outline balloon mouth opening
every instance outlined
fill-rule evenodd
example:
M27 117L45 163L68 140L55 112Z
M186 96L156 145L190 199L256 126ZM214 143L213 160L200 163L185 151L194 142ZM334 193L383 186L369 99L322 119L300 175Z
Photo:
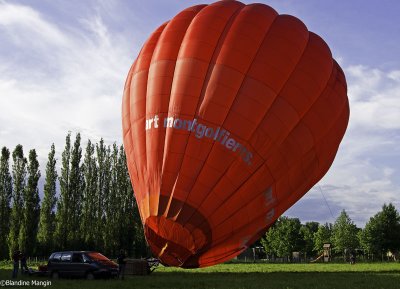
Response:
M200 248L198 246L195 242L194 236L192 234L187 228L176 222L163 216L150 216L145 223L145 230L146 238L153 253L164 265L189 268L198 267L198 264L196 256Z

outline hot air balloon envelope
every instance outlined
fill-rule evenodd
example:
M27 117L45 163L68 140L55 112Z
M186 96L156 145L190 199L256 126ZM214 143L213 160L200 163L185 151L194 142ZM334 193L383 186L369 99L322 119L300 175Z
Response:
M147 240L153 252L164 264L188 268L205 267L228 260L239 254L263 235L276 219L320 180L331 166L348 123L349 110L345 77L340 67L333 59L327 44L317 35L309 31L299 19L289 15L280 15L271 7L261 4L246 5L236 1L221 1L208 5L199 5L185 9L168 22L160 26L148 39L130 70L125 84L122 111L124 141L129 171Z

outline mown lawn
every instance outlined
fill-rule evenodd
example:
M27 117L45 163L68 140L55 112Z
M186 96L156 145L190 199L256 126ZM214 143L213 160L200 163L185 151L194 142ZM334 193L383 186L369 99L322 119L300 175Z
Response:
M123 280L73 280L69 279L51 280L51 284L46 288L91 288L95 289L108 288L180 288L184 289L201 288L267 288L271 289L278 288L290 289L299 288L331 288L346 289L365 288L377 289L400 288L400 263L359 263L355 265L343 264L224 264L208 268L192 270L186 270L175 268L160 267L155 272L148 276L130 276ZM11 266L3 266L0 270L0 280L8 280L11 275ZM24 286L20 288L44 288L39 286ZM45 278L34 278L42 281L51 279ZM22 278L26 280L33 280L30 278Z

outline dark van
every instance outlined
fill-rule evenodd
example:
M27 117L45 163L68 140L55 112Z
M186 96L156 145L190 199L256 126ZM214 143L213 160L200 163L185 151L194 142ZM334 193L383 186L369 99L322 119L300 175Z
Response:
M108 278L110 277L118 277L118 265L100 253L92 251L65 251L59 252L52 253L48 261L47 270L52 278L57 279L60 277L84 277L87 279L92 279L100 277Z

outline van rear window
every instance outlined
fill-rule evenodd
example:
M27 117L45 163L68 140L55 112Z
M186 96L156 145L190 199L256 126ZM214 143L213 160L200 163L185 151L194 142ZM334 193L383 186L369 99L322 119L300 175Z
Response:
M53 255L51 259L53 262L60 262L61 256L61 254L60 253L57 253L53 254Z
M70 262L71 260L71 253L63 253L61 257L61 261L64 262Z

